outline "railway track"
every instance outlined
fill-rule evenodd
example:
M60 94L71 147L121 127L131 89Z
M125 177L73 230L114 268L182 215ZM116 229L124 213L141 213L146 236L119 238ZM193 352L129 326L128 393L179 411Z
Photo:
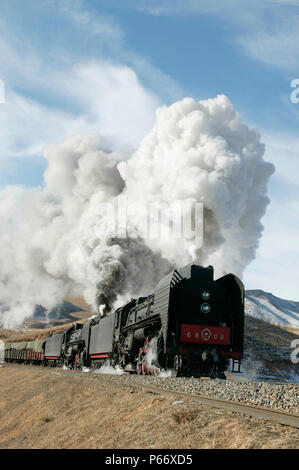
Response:
M243 414L254 418L258 418L273 421L277 423L299 429L299 415L281 411L268 409L264 407L261 407L219 399L209 398L194 394L190 394L185 392L163 389L149 385L137 384L135 383L127 386L153 392L154 393L163 395L167 394L176 395L179 397L185 397L195 402L198 402L207 406L223 409Z
M271 421L283 425L299 429L299 414L286 412L281 410L277 410L241 403L215 398L210 398L191 393L158 387L151 385L133 382L124 382L120 385L132 389L137 389L161 395L173 395L181 398L184 397L192 401L211 407L218 408L234 412L252 417ZM72 372L76 374L83 373L85 377L93 380L97 380L98 374L87 374L78 370L72 370ZM52 369L52 373L60 375L68 375L70 371L57 368ZM20 365L6 364L6 367L20 367ZM109 377L109 374L103 374L102 377ZM279 385L279 382L272 382L275 384Z

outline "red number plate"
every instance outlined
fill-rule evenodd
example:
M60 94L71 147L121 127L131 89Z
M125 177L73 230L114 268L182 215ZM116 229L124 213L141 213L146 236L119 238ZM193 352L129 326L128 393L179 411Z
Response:
M181 324L181 341L191 343L204 343L211 344L230 345L230 333L231 329L226 327L204 326L195 325L189 324Z

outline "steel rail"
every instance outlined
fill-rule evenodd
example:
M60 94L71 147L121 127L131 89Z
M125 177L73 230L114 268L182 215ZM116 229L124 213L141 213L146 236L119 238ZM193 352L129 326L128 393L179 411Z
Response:
M168 389L164 389L150 385L144 384L137 384L136 382L131 384L126 384L126 386L139 388L159 394L170 394L187 398L210 407L218 408L243 414L255 418L259 418L276 422L277 423L299 429L299 414L295 414L278 410L270 409L262 407L220 399L204 397L204 396Z

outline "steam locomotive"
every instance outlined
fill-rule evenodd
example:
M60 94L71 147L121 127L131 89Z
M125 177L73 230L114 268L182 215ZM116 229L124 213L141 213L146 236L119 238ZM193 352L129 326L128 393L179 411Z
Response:
M5 360L53 366L65 366L73 368L98 368L105 364L121 367L125 372L158 375L161 371L170 369L175 376L205 376L225 379L225 373L232 358L233 372L240 372L241 360L243 356L244 330L244 288L242 282L234 274L228 274L214 281L213 266L203 267L193 264L180 269L175 269L160 281L152 295L132 300L109 315L92 317L83 324L75 324L63 332L52 335L45 340L28 343L5 343Z

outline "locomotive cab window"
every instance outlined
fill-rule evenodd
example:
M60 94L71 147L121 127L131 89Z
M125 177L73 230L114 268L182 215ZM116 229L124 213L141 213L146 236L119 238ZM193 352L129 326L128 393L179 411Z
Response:
M119 323L120 311L117 311L115 317L115 328L118 328Z
M145 319L147 315L148 306L144 307L138 310L137 313L136 317L136 321L139 321Z
M135 323L136 313L135 309L134 311L130 312L128 319L128 323L126 324L130 325L134 323Z

